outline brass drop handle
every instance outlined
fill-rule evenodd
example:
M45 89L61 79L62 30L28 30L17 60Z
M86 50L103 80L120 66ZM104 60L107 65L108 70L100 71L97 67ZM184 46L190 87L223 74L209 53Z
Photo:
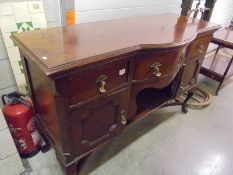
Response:
M153 75L157 77L159 77L163 74L160 72L160 68L161 64L162 63L156 62L151 65L150 66L153 70Z
M204 53L203 52L204 47L202 43L198 45L198 50L196 50L200 53Z
M127 122L126 117L126 111L125 110L121 110L120 114L121 112L121 122L124 126Z
M99 84L99 92L101 93L105 93L106 91L106 81L108 78L108 76L104 74L100 75L96 80L96 83Z

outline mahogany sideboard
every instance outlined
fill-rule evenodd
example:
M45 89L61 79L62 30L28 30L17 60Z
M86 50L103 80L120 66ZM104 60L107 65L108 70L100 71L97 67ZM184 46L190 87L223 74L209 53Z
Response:
M147 116L151 112L161 107L172 105L181 104L183 112L187 112L186 105L187 101L195 90L197 79L205 53L214 33L220 26L203 21L173 14L161 15L110 20L62 27L51 28L16 34L11 37L19 47L24 66L29 91L29 95L32 99L37 122L41 133L52 145L55 150L58 159L67 175L77 172L90 153L113 137L119 134L133 122ZM185 92L189 92L186 100L182 103L175 102L175 98Z

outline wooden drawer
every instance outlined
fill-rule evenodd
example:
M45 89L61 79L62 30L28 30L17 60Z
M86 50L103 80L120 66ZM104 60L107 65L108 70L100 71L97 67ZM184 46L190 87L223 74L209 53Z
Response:
M155 51L138 55L135 61L133 80L145 80L155 78L159 78L164 77L169 74L173 73L177 70L178 66L182 61L182 55L183 47L182 49L178 49L167 52L168 51Z
M66 78L67 95L68 99L68 103L71 105L84 101L91 98L96 98L94 97L99 96L110 93L111 92L118 87L127 83L128 79L128 70L129 64L127 60L125 61L120 61L104 65L94 69L92 69L77 73Z
M212 37L212 35L208 35L210 36L201 37L196 39L191 43L186 52L187 53L185 57L188 58L187 61L188 62L192 62L194 60L199 59L203 59L205 55L210 41L211 41Z

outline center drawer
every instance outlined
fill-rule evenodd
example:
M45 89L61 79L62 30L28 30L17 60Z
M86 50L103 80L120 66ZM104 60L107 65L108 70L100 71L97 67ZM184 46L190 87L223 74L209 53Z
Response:
M177 70L179 63L180 65L183 61L182 52L183 54L183 48L178 48L180 49L175 49L168 51L152 51L143 53L137 56L135 60L135 62L133 80L145 80L155 78L161 78L169 74L173 73Z
M73 105L91 98L95 98L95 97L107 94L115 89L120 86L127 83L128 79L128 69L129 65L128 60L124 60L122 61L118 61L100 66L98 68L88 69L66 77L67 96L69 105Z

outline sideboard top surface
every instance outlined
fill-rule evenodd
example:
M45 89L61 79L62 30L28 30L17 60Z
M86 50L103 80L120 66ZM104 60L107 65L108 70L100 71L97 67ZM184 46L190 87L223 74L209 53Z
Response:
M198 33L202 33L218 29L220 26L200 20L189 18L175 14L165 14L161 15L148 16L118 19L81 24L70 26L58 27L32 31L23 33L14 34L12 38L22 50L31 55L30 59L33 59L48 76L54 75L70 68L78 67L96 62L105 60L105 59L143 49L152 48L170 48L184 45L192 41Z

